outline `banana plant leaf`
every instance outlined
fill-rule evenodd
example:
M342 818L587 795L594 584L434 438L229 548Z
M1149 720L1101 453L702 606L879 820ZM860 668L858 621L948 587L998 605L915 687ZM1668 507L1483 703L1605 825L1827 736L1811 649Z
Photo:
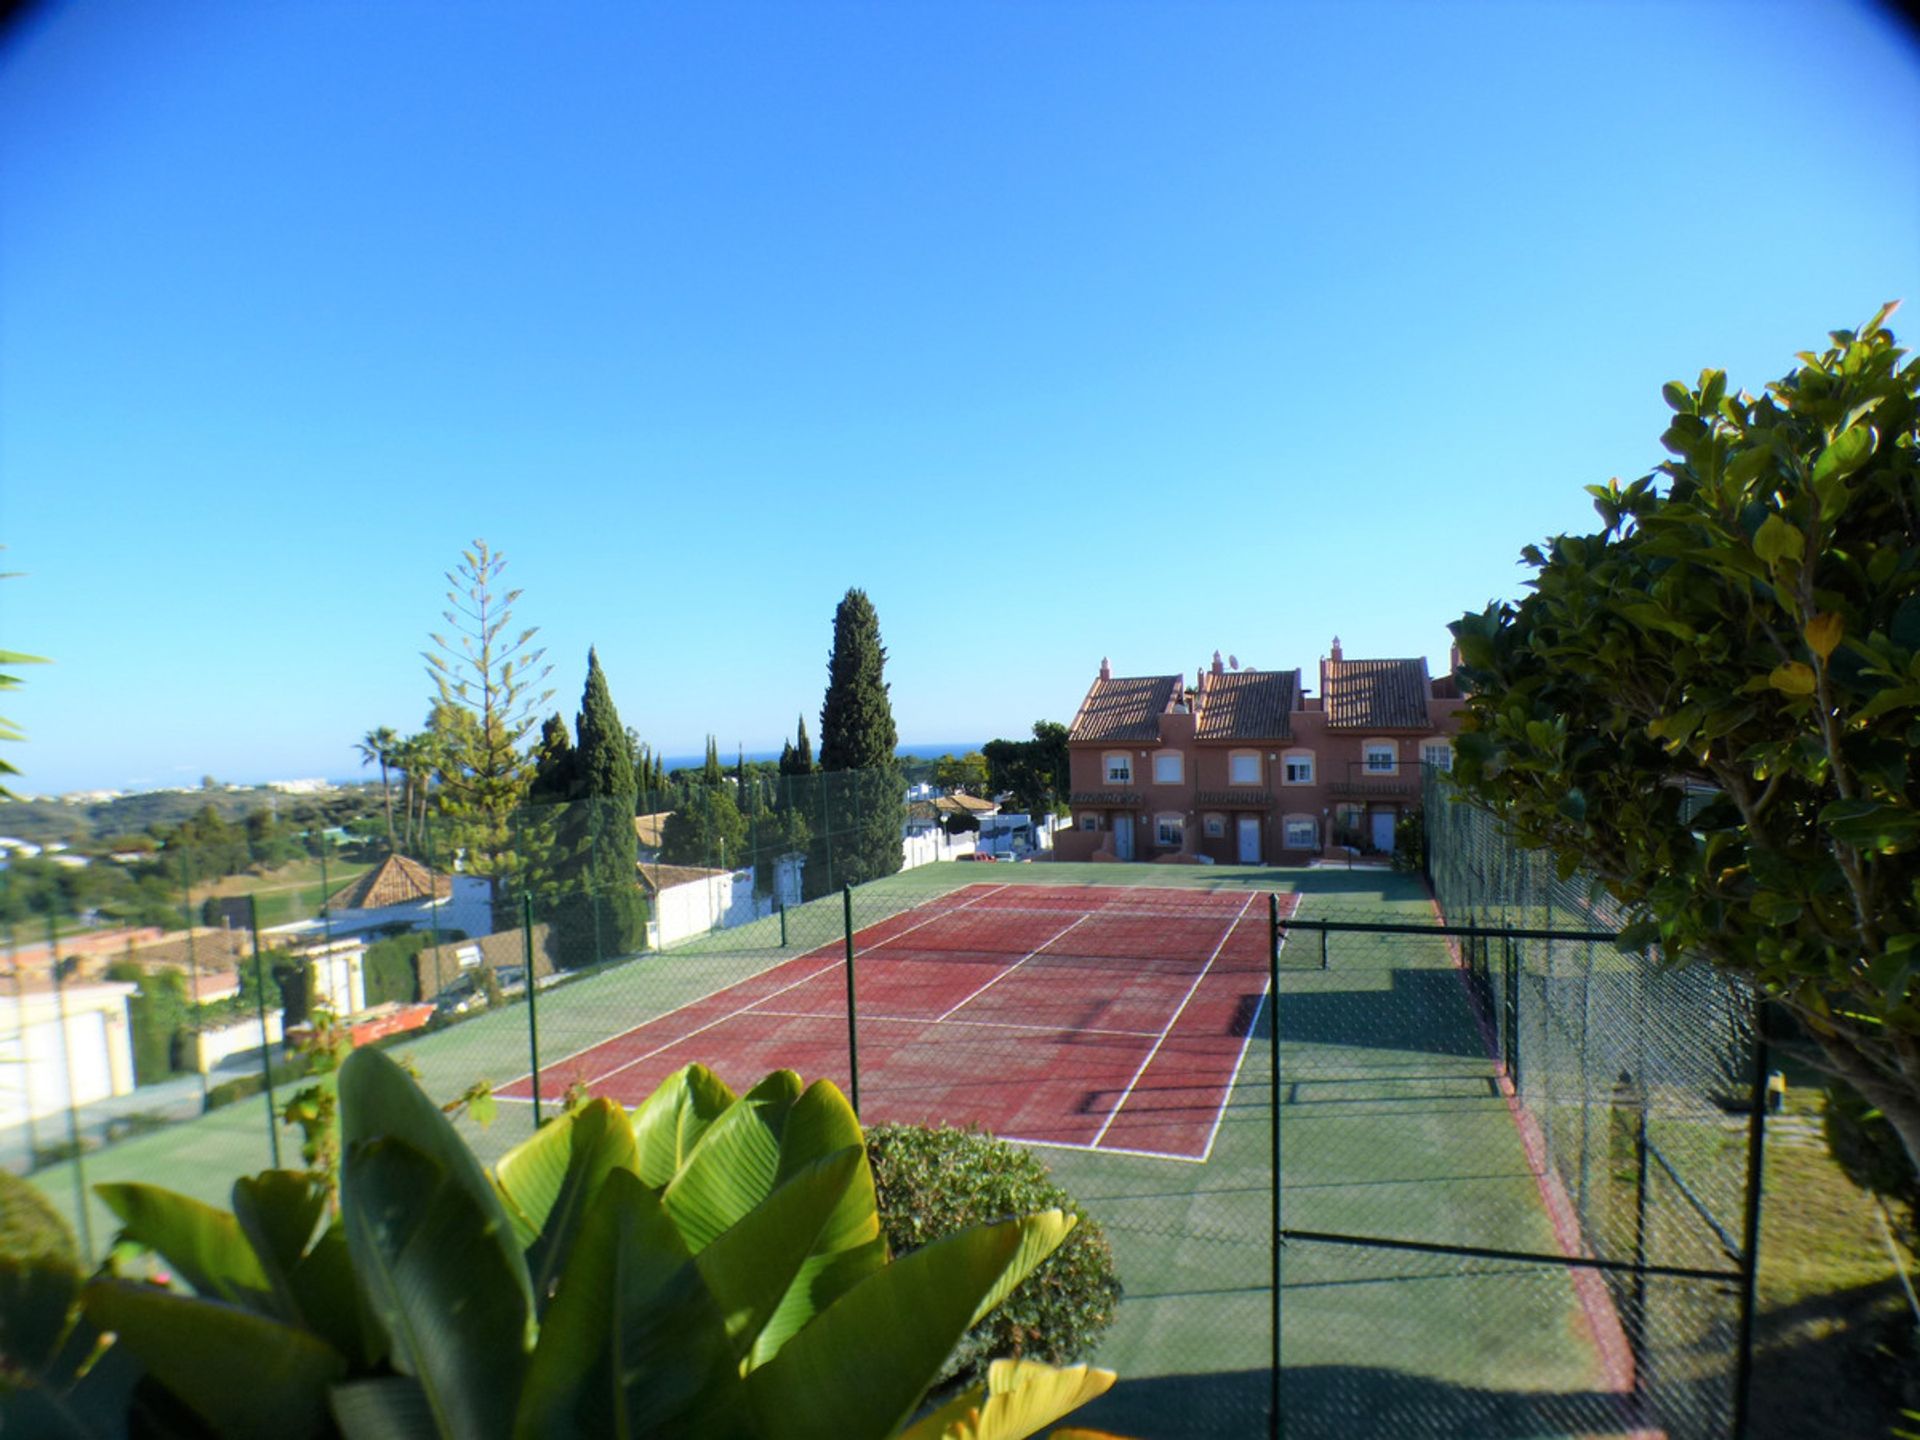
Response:
M121 1221L123 1237L157 1252L197 1294L261 1309L271 1309L271 1285L235 1216L186 1196L157 1186L129 1183L95 1185L95 1193Z
M656 1190L666 1185L677 1173L707 1128L737 1100L735 1092L703 1065L692 1064L668 1077L632 1114L631 1123L637 1146L637 1173Z
M997 1360L991 1364L986 1382L973 1388L915 1422L897 1436L895 1440L1022 1440L1104 1393L1113 1385L1115 1373L1083 1365L1060 1369L1033 1361ZM1057 1431L1050 1440L1059 1440L1075 1434L1086 1436L1094 1432Z
M519 1244L524 1248L536 1299L544 1307L565 1264L576 1231L591 1199L612 1169L637 1170L638 1150L625 1111L613 1101L598 1098L542 1127L498 1162L493 1175Z

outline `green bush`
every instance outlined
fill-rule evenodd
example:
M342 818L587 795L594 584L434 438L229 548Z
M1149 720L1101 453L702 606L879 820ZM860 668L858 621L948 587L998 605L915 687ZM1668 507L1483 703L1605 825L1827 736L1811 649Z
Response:
M430 943L431 936L424 932L410 932L377 941L366 949L363 965L366 1003L369 1007L390 1001L411 1003L420 1000L417 960L418 953Z
M1403 873L1420 873L1425 869L1426 834L1422 809L1417 808L1400 813L1395 823L1392 868Z
M184 976L175 969L146 970L132 962L120 961L107 968L107 978L137 983L138 991L127 999L130 1034L136 1084L145 1085L164 1080L176 1073L190 1007Z
M1053 1179L1044 1164L1027 1151L979 1131L904 1125L871 1127L865 1132L882 1226L896 1257L972 1225L1056 1207L1079 1218L1079 1224L1054 1254L962 1339L942 1370L942 1381L971 1381L984 1375L992 1357L1011 1356L1059 1365L1082 1361L1112 1322L1122 1291L1104 1229Z
M205 1110L217 1109L261 1094L265 1088L265 1080L259 1072L252 1072L211 1087L205 1097ZM312 1064L310 1057L303 1053L297 1053L290 1058L272 1063L270 1067L273 1082L276 1087L298 1081L310 1073Z

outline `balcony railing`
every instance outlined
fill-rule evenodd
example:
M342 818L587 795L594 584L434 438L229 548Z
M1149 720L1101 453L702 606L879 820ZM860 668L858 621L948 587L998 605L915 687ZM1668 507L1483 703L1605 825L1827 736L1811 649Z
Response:
M1418 780L1402 777L1397 778L1380 777L1376 778L1358 778L1331 781L1326 789L1331 796L1404 799L1415 795L1418 790Z
M1145 804L1145 798L1140 792L1131 790L1072 791L1068 797L1070 805L1081 806L1097 806L1127 808L1140 808Z
M1273 805L1274 797L1271 791L1246 787L1224 790L1198 790L1195 798L1197 804L1222 808L1267 808Z

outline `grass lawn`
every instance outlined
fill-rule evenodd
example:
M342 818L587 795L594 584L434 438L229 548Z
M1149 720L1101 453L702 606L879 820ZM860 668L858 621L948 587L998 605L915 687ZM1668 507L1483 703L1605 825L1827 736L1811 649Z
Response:
M264 928L314 916L328 896L338 893L373 866L369 863L328 857L323 881L321 863L316 859L302 858L263 873L227 876L192 889L194 903L213 897L256 896L259 924Z

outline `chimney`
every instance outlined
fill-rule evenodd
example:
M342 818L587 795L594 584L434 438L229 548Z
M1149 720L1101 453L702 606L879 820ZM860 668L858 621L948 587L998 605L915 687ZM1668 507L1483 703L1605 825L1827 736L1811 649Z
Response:
M1332 662L1339 664L1342 660L1342 648L1340 639L1336 634L1332 641L1330 657Z
M1101 680L1110 680L1112 677L1110 662L1109 658L1103 656L1100 667L1099 676Z
M1225 668L1220 650L1216 649L1212 654L1211 669L1212 673L1216 675L1223 674Z

